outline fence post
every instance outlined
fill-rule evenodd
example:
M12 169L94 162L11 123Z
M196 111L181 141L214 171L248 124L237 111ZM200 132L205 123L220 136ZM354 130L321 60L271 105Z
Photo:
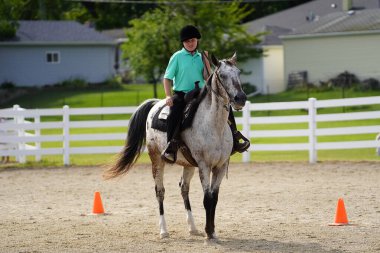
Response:
M17 117L15 112L15 116L13 118L13 122L17 124L18 124L18 115ZM13 107L13 111L17 111L17 110L19 107L19 105L14 105ZM16 161L19 162L20 162L20 155L16 155L15 158ZM19 150L19 144L17 144L17 150ZM17 135L18 137L18 133L17 131Z
M317 155L316 144L317 140L316 133L316 116L317 112L315 102L316 104L316 99L314 98L309 98L309 106L308 110L309 122L308 121L309 129L309 163L313 163L312 164L317 162Z
M69 124L70 118L69 111L69 107L70 106L66 105L64 106L63 107L63 151L63 164L66 165L70 165L70 150L69 152L70 145L69 147L70 142L69 137L70 139L70 129Z
M250 131L250 103L251 105L250 101L247 101L242 111L243 122L242 129L243 135L248 139L250 139L249 133ZM250 160L250 152L248 149L248 151L243 153L243 162L249 162Z
M15 113L16 115L14 118L14 120L16 124L20 124L24 123L24 117L20 115L17 115L17 113ZM24 155L17 155L15 160L21 163L25 163L26 161L26 156ZM17 146L18 147L18 151L22 151L26 149L26 147L25 142L19 142ZM17 136L20 137L25 136L25 130L18 127L17 128ZM13 108L14 111L20 111L20 106L18 105L14 105Z
M42 142L39 141L35 142L35 146L36 150L40 151L41 149L41 143ZM40 128L36 129L35 130L35 135L36 137L40 137L41 136L41 132ZM34 122L35 124L39 124L40 122L40 115L34 117ZM41 154L36 154L35 159L38 162L42 161L41 160Z

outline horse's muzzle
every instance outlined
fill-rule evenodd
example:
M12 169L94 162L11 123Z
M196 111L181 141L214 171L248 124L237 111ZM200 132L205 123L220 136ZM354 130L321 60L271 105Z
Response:
M234 97L234 103L239 106L244 107L245 103L246 103L247 97L245 93L241 91Z

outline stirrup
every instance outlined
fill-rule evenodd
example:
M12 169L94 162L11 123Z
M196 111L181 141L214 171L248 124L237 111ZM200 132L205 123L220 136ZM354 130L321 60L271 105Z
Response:
M249 141L245 141L242 143L236 143L234 146L234 150L240 153L242 153L246 151L248 151L246 150L250 147L250 143Z
M232 153L237 152L242 153L246 151L250 146L250 142L246 137L241 134L241 132L237 131L238 132L234 133L234 144ZM238 141L243 140L243 142L241 143Z
M162 159L168 163L170 163L172 164L176 162L177 158L178 144L176 140L171 140L173 141L170 141L164 151L162 152L161 157Z
M173 164L176 162L176 155L172 153L169 153L164 151L161 155L161 157L164 161L168 163Z

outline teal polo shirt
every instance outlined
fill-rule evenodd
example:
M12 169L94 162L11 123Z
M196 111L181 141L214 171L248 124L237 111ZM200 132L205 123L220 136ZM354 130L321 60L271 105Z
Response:
M198 51L193 55L184 48L173 54L169 62L165 72L164 78L168 79L173 80L173 91L182 91L186 93L194 89L196 81L199 81L199 86L202 87L204 86L203 71L204 66L201 55Z

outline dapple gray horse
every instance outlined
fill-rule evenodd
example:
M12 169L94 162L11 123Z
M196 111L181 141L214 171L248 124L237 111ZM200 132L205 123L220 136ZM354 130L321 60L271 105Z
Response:
M200 103L192 125L181 133L181 138L190 150L193 157L198 164L200 180L204 191L204 198L203 202L206 213L206 221L205 230L208 240L217 241L214 222L220 184L227 171L233 143L232 133L228 124L230 105L236 110L241 110L244 106L247 98L241 87L240 72L236 65L237 58L235 53L230 59L219 60L212 56L212 60L215 70L209 82L202 88L201 93L204 97ZM143 102L132 116L129 123L129 129L125 146L119 155L117 162L105 172L105 178L113 178L125 173L133 166L139 156L145 141L152 164L152 171L155 184L156 197L159 204L160 217L159 222L161 239L169 236L165 220L163 203L165 192L163 181L165 162L161 157L161 153L167 144L166 133L151 128L153 118L159 109L165 104L164 100L151 99ZM198 234L193 218L189 198L189 188L195 169L185 158L179 150L176 164L183 166L183 175L180 182L181 193L187 213L188 231L192 234Z

